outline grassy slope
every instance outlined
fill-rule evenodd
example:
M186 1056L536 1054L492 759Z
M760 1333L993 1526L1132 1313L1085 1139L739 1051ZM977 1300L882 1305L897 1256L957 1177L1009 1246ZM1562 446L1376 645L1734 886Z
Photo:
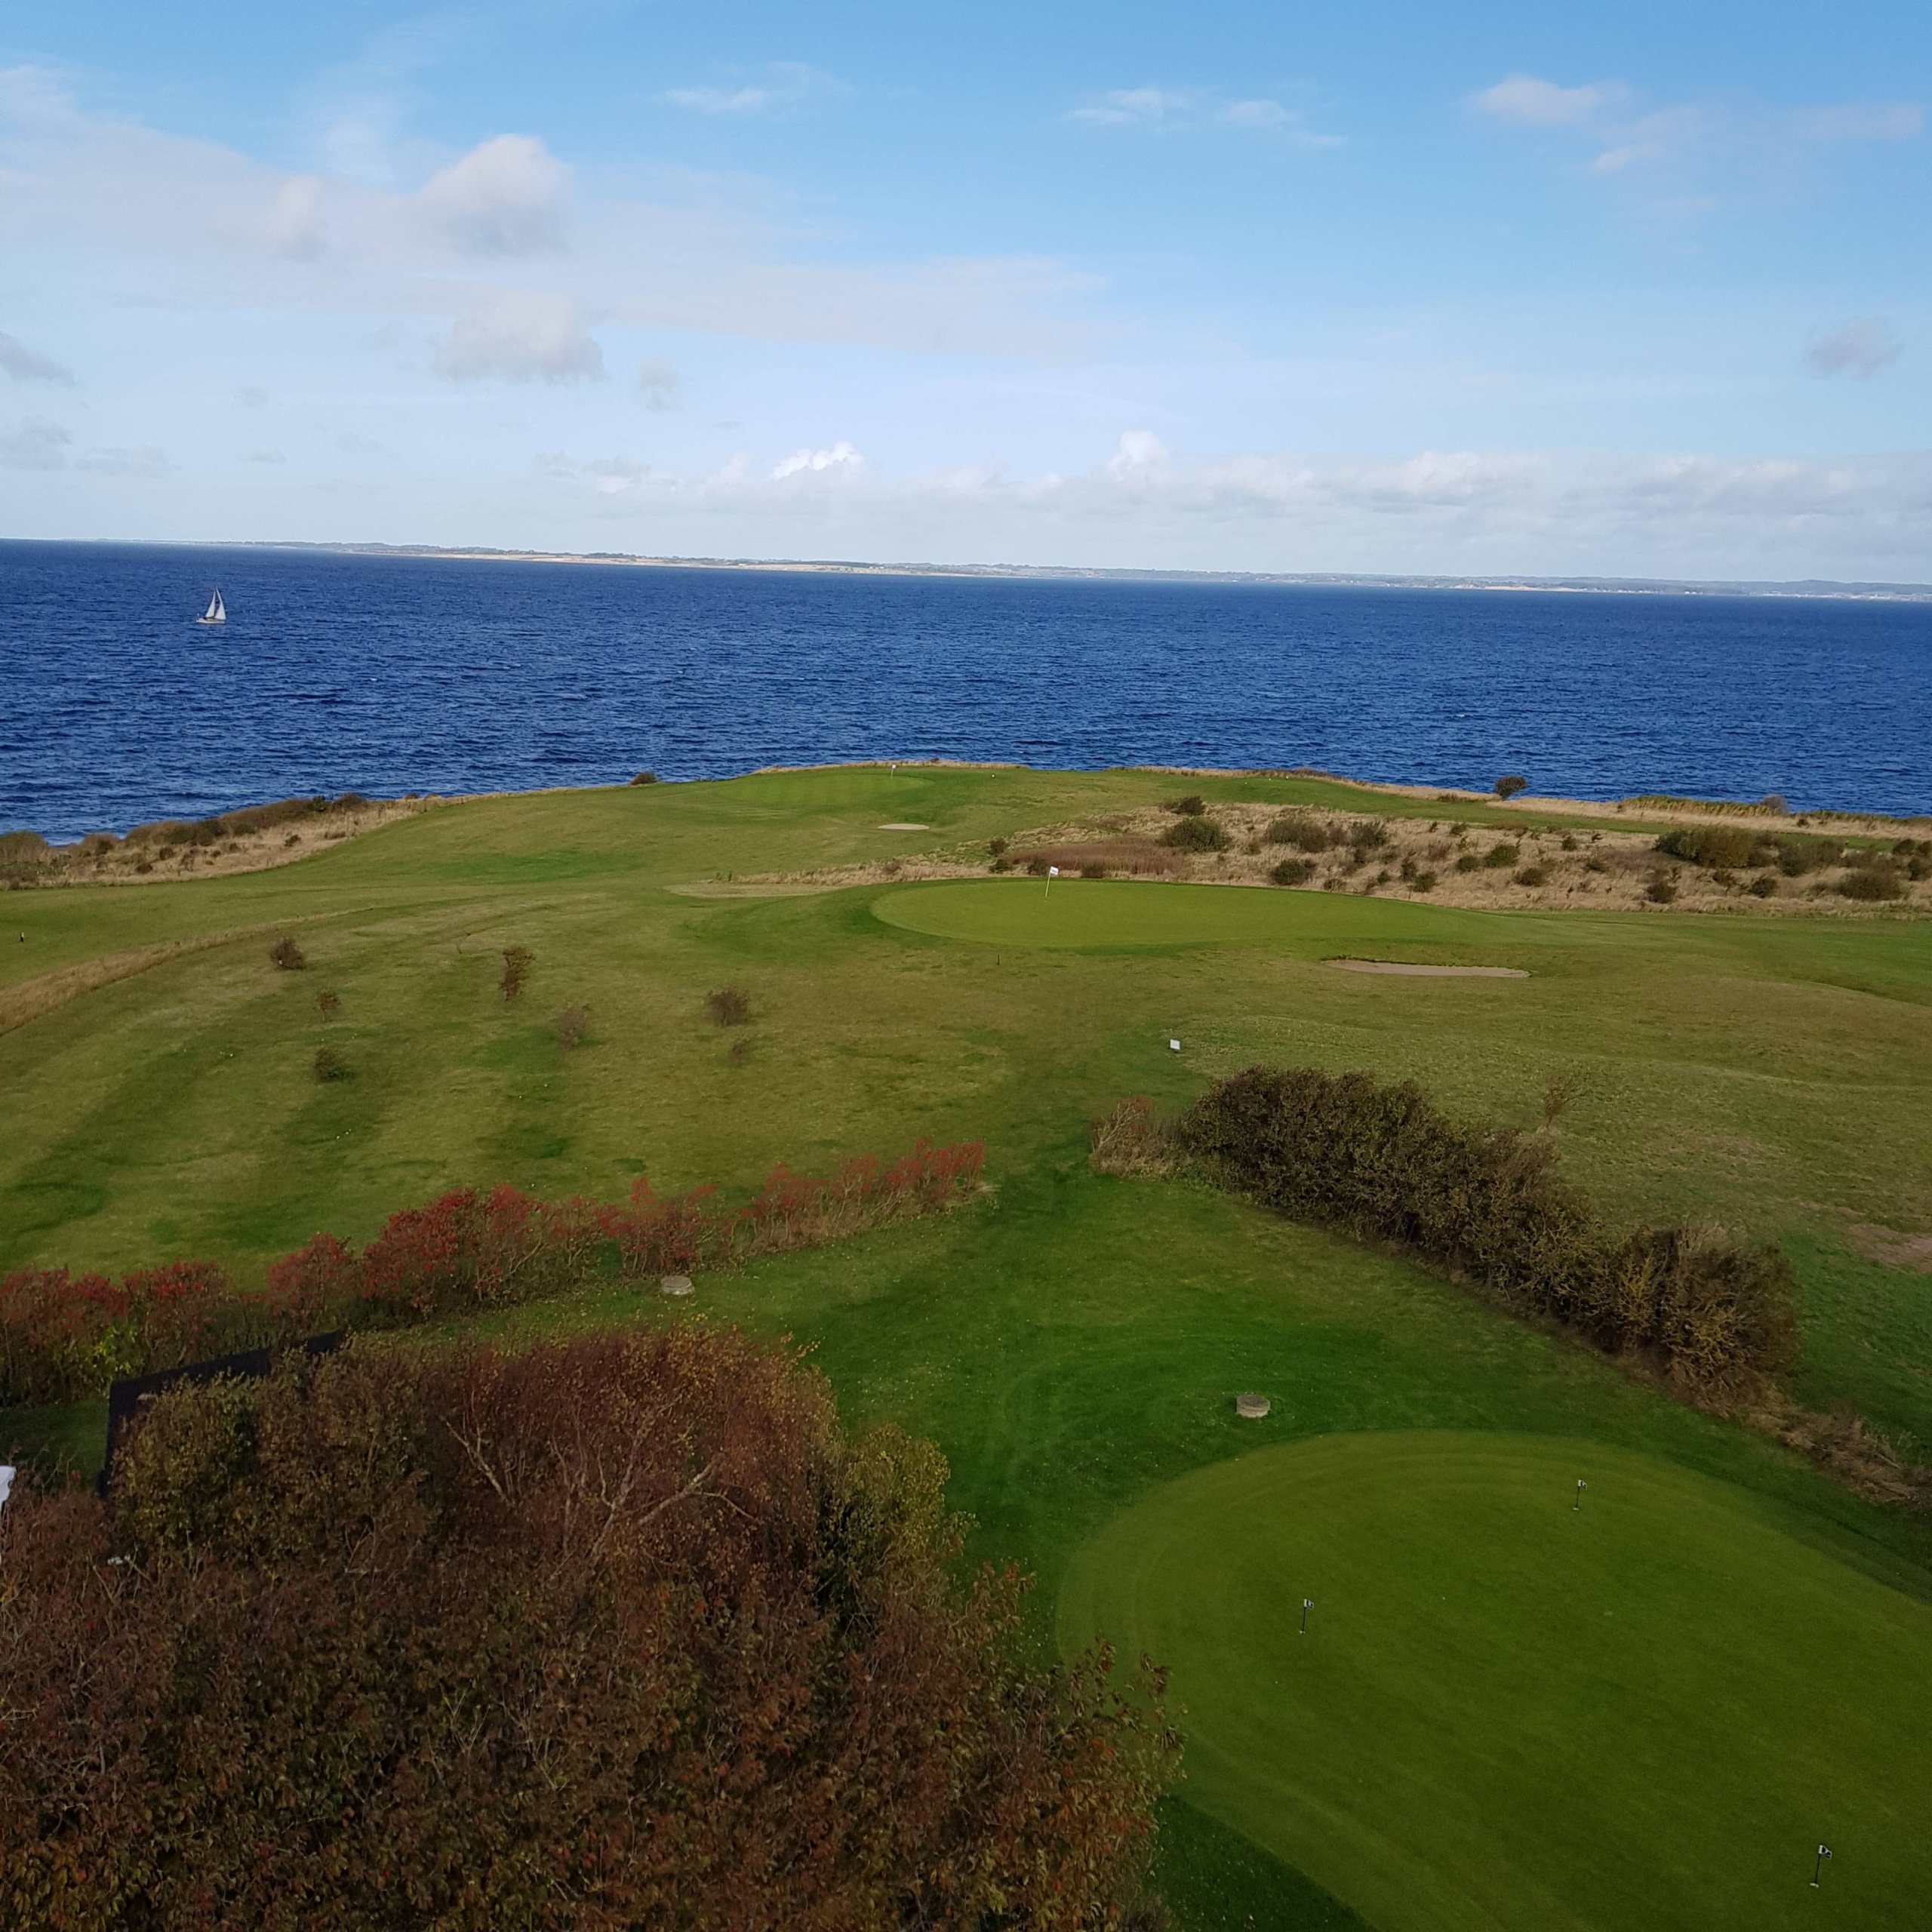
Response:
M1579 1066L1589 1081L1565 1130L1573 1167L1621 1212L1704 1214L1795 1242L1810 1313L1800 1392L1932 1439L1932 1318L1923 1279L1858 1260L1844 1239L1852 1220L1931 1223L1932 950L1914 925L1456 913L1301 894L1240 894L1280 924L1251 943L1043 947L1025 925L970 943L875 916L875 891L767 900L705 901L663 890L716 874L839 862L1141 802L1173 786L1156 776L913 771L811 774L452 807L276 873L192 885L14 895L8 908L29 943L0 950L0 980L189 933L294 926L313 964L304 975L275 974L259 937L152 969L0 1038L14 1131L0 1150L0 1266L35 1257L117 1266L170 1252L217 1255L244 1274L322 1226L364 1236L390 1208L451 1183L509 1178L549 1192L619 1191L641 1166L661 1184L754 1183L765 1166L902 1144L918 1133L986 1137L997 1201L946 1222L771 1263L705 1287L708 1309L811 1342L855 1419L896 1419L940 1439L986 1552L1014 1554L1038 1570L1050 1605L1069 1552L1150 1487L1252 1446L1226 1407L1237 1386L1275 1393L1272 1440L1343 1429L1470 1428L1597 1435L1745 1484L1796 1535L1918 1589L1924 1540L1769 1447L1665 1403L1580 1352L1501 1319L1404 1266L1184 1189L1100 1181L1081 1168L1084 1120L1128 1090L1174 1102L1253 1057L1300 1058L1417 1076L1472 1112L1524 1122L1552 1067ZM1319 961L1338 950L1528 964L1527 982L1398 981L1335 973ZM730 981L751 991L757 1015L742 1065L699 1011L703 990ZM515 940L538 955L531 993L508 1010L494 992L498 949ZM513 1327L632 1315L635 1302L611 1295L518 1317ZM566 1054L544 1024L557 1006L590 1008L590 1042ZM306 1063L325 1038L351 1058L354 1080L318 1088ZM1230 785L1230 795L1303 796L1297 780ZM312 1004L318 986L341 992L343 1017L325 1024ZM1207 1821L1176 1832L1177 1856L1203 1843ZM1069 881L1065 896L1150 892ZM931 822L933 834L878 831L899 818Z

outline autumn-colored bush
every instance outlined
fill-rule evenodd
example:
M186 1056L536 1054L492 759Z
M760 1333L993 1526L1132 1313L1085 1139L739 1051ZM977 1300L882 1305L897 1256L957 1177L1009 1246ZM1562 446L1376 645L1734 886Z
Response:
M306 967L306 958L292 937L283 936L269 949L269 955L273 964L279 969L287 971L300 971Z
M346 1350L317 1362L287 1358L267 1380L176 1389L158 1398L118 1456L110 1503L78 1492L17 1492L0 1518L0 1887L8 1923L54 1932L260 1927L269 1932L480 1932L504 1926L600 1932L638 1926L1070 1931L1116 1924L1175 1755L1152 1671L1134 1697L1115 1690L1105 1652L1043 1669L1018 1641L1023 1579L1010 1569L955 1581L961 1540L937 1451L894 1431L846 1438L821 1378L736 1336L690 1327L500 1352Z
M128 1273L118 1284L60 1269L23 1269L0 1280L0 1403L65 1400L100 1392L115 1377L174 1366L238 1347L286 1342L328 1329L405 1326L552 1297L611 1272L633 1281L730 1266L757 1254L789 1251L952 1208L970 1195L983 1163L983 1144L921 1143L896 1161L860 1156L824 1178L794 1174L780 1164L752 1201L736 1207L720 1204L712 1188L660 1197L641 1176L623 1204L572 1198L549 1203L506 1184L486 1192L460 1189L393 1214L360 1251L326 1232L270 1266L261 1291L236 1295L214 1264L183 1261Z
M1557 1171L1553 1137L1480 1128L1444 1115L1414 1084L1383 1084L1367 1075L1255 1067L1211 1089L1176 1125L1177 1145L1217 1181L1296 1219L1340 1226L1360 1238L1395 1244L1481 1283L1514 1309L1557 1318L1608 1348L1650 1355L1689 1391L1720 1401L1746 1392L1788 1360L1796 1331L1790 1268L1776 1247L1743 1248L1715 1234L1675 1227L1619 1235Z
M1527 788L1528 779L1521 774L1508 774L1498 779L1493 787L1494 794L1500 799L1507 800L1518 795Z
M327 1084L343 1080L349 1077L350 1069L346 1057L335 1048L326 1045L317 1049L312 1063L312 1076L318 1082Z

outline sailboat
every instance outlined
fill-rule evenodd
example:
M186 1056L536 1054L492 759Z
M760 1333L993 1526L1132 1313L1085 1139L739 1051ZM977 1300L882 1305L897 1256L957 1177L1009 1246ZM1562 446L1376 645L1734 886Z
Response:
M212 625L224 623L226 620L226 614L219 587L214 589L206 613L196 621L202 625Z

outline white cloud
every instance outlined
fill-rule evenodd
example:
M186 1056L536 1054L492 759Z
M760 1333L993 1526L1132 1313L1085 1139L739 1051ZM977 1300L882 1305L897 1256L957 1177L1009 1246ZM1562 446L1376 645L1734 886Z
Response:
M1272 98L1250 98L1226 102L1204 90L1145 88L1110 91L1070 111L1066 118L1078 123L1105 127L1136 127L1163 131L1215 125L1266 133L1306 148L1329 148L1345 145L1341 137L1316 133L1307 127L1303 115Z
M251 464L266 465L279 465L285 463L287 460L284 453L278 450L270 449L250 452L245 455L243 460Z
M639 364L637 372L637 387L648 408L656 412L672 409L681 386L681 379L675 368L667 361L662 358L648 358Z
M0 331L0 366L14 381L44 381L69 384L74 380L71 371L63 365L31 349L10 334Z
M278 186L266 216L265 231L269 245L278 252L298 260L313 259L321 252L325 239L321 184L315 177L305 175L292 177Z
M1869 380L1897 360L1903 348L1881 321L1872 318L1851 318L1815 337L1807 347L1805 359L1812 372L1823 377L1844 374Z
M669 90L659 97L672 105L709 115L753 116L794 106L811 99L838 97L852 91L847 84L826 73L800 63L779 62L768 64L760 82L730 86L694 86Z
M351 454L389 454L388 448L380 442L354 432L340 432L332 438L333 448L343 453Z
M458 317L449 335L438 347L434 363L438 372L453 381L543 382L551 383L601 380L605 374L601 348L589 333L575 303L563 294L527 291L501 291L482 312Z
M414 198L417 206L450 244L462 252L488 257L515 257L559 250L564 246L565 198L570 171L534 137L503 134L484 143L432 177Z
M1789 117L1791 131L1799 140L1814 143L1904 140L1915 138L1924 129L1923 109L1915 103L1857 103L1800 111Z
M1679 220L1721 207L1726 197L1691 183L1705 178L1731 181L1733 194L1786 189L1807 152L1847 144L1893 142L1914 139L1923 129L1923 112L1911 103L1854 103L1791 110L1740 98L1679 103L1637 112L1628 88L1613 81L1567 88L1521 72L1471 97L1472 106L1511 126L1565 131L1594 146L1587 171L1598 177L1632 178L1651 211Z
M1525 72L1517 72L1472 97L1472 103L1480 112L1511 125L1540 127L1586 125L1597 119L1604 112L1622 104L1629 91L1619 82L1601 82L1566 88Z
M1149 432L1131 431L1121 434L1115 451L1106 465L1107 473L1116 479L1124 481L1144 478L1167 463L1170 453L1158 438Z
M23 418L17 429L11 432L0 432L0 467L21 469L52 470L66 466L66 451L73 441L71 433L60 424L42 416Z
M841 440L828 448L816 450L801 448L779 463L771 472L771 481L778 481L797 475L833 472L853 473L861 469L865 460L861 454L849 441Z
M235 400L238 406L247 410L257 410L266 406L269 400L266 391L257 386L245 386L236 392Z
M1192 112L1199 98L1193 91L1143 88L1108 91L1094 101L1071 111L1069 119L1100 125L1158 125Z
M565 232L564 166L528 136L497 136L408 189L336 174L289 174L212 142L177 137L82 109L51 75L18 68L0 72L0 253L11 266L37 247L125 298L207 310L435 318L449 328L436 368L445 375L567 380L601 372L601 353L585 332L531 348L531 328L488 319L502 292L463 270L561 242L549 298L602 321L781 340L857 343L900 349L1062 357L1084 345L1090 332L1056 312L1065 298L1094 286L1094 277L1034 259L952 259L886 266L811 257L824 242L821 211L792 205L766 183L663 171L576 197ZM389 345L417 339L409 328L388 327L364 338Z

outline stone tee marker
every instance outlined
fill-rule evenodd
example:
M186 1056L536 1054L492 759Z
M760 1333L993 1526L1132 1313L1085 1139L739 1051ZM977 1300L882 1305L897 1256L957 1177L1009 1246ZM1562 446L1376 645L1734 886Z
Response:
M1246 1419L1260 1419L1266 1417L1270 1412L1271 1404L1269 1398L1262 1394L1251 1392L1238 1393L1235 1399L1237 1416Z
M694 1284L690 1277L681 1275L671 1275L663 1278L660 1282L660 1293L667 1297L688 1297L694 1292Z

